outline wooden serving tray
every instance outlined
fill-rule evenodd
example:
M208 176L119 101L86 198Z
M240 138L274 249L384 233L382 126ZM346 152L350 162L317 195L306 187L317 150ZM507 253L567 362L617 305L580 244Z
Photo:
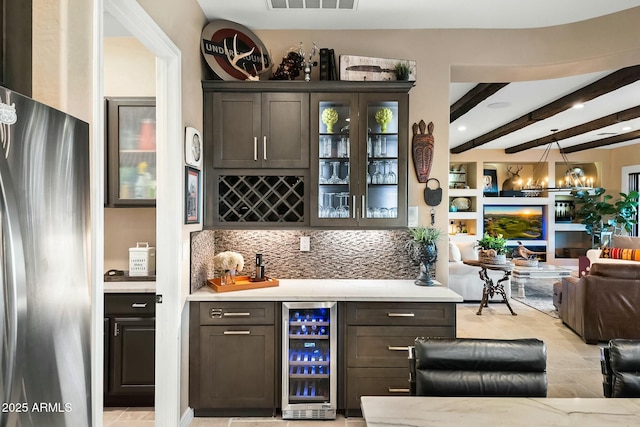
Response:
M249 276L235 276L235 284L225 285L220 285L220 278L208 279L206 284L216 292L226 292L262 288L279 286L279 281L276 279L267 277L264 281L251 281Z

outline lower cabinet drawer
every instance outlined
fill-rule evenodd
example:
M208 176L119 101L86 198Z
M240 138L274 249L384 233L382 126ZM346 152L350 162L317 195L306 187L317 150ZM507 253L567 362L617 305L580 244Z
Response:
M455 327L435 326L424 327L414 326L348 326L347 331L347 367L377 368L390 368L395 367L402 368L408 366L408 346L413 345L416 337L426 336L435 337L455 337Z
M200 325L237 325L241 324L258 325L269 325L274 324L276 302L223 302L217 301L215 302L204 302L200 303Z
M360 397L364 395L373 396L410 396L409 377L409 366L408 362L405 358L406 368L392 368L388 369L380 368L352 368L348 369L347 378L347 409L360 410Z

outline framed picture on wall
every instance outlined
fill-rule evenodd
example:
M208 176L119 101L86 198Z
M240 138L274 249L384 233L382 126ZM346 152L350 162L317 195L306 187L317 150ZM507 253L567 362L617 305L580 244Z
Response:
M492 169L483 169L483 195L487 197L491 197L498 196L497 173L497 171Z
M185 224L196 224L200 222L200 171L194 168L187 166L185 176Z

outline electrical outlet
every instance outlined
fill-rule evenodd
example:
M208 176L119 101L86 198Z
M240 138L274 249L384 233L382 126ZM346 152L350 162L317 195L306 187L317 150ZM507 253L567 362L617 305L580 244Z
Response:
M310 251L310 237L308 236L301 236L300 239L300 251L304 251L306 252Z

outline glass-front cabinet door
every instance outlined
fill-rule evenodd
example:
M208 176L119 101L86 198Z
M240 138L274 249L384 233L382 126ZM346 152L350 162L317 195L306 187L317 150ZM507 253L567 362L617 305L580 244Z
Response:
M318 180L312 184L311 202L311 225L342 226L364 226L383 227L406 226L407 134L407 111L408 96L404 94L360 94L356 93L334 94L312 94L312 177Z
M107 183L108 187L105 192L108 199L106 204L113 207L126 206L155 206L156 182L156 121L155 98L106 98L107 122Z

